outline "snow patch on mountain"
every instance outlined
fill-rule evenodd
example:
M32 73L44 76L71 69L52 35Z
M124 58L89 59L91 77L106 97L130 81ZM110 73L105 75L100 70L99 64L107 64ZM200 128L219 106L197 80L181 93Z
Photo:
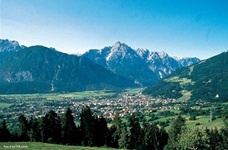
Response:
M167 57L169 55L163 51L162 52L158 52L158 55L162 58Z

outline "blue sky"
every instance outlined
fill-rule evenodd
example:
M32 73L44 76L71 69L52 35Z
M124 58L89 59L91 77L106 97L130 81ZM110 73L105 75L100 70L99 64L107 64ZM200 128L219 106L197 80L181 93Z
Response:
M36 45L43 45L49 47L53 47L60 51L68 53L82 53L90 49L96 48L100 49L106 46L112 46L115 42L120 41L134 48L146 48L152 51L164 51L173 56L195 56L204 59L228 50L228 0L0 0L1 7L0 18L1 23L0 38L5 39L15 40L22 44L27 46Z

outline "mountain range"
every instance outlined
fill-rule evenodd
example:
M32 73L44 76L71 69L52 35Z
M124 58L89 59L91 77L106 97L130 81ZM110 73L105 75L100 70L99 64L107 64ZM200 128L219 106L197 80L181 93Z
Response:
M196 63L201 60L195 57L193 58L186 58L178 59L174 57L169 56L166 52L153 52L146 49L133 49L129 46L124 43L118 42L112 46L108 47L104 47L103 49L92 49L81 55L90 59L94 62L104 67L109 70L126 78L133 80L137 83L143 86L147 86L153 84L159 80L170 74L172 72L179 68L182 68Z
M115 43L113 46L106 47L100 50L94 49L88 51L80 56L66 54L58 51L52 48L48 48L43 46L34 46L28 47L19 45L18 41L0 40L0 93L36 93L59 92L66 92L87 90L110 89L115 89L150 85L155 83L162 78L166 76L176 69L190 65L199 62L199 58L190 58L178 59L170 56L164 52L151 52L146 49L133 49L125 44L120 42Z
M142 92L149 95L154 97L169 98L175 98L181 100L191 100L195 101L199 100L210 101L228 101L228 73L228 51L227 51L220 54L210 58L188 67L177 70L167 77L161 80L157 83L149 87Z
M79 57L74 55L70 55L56 51L56 50L41 46L36 46L21 48L17 46L15 47L19 49L18 51L8 50L0 52L0 93L4 94L9 93L36 93L59 92L67 92L87 90L110 89L114 89L131 87L136 85L132 81L118 75L106 69L101 66L94 63L90 60L84 57Z

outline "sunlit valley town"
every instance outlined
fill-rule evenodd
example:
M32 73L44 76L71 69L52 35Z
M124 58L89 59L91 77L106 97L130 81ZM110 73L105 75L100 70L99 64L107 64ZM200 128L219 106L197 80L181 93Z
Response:
M98 115L103 115L104 118L108 118L113 119L114 115L118 112L121 117L133 115L131 114L136 113L140 113L142 112L148 114L151 112L155 112L158 110L179 110L178 106L175 107L175 104L180 104L179 100L173 99L157 99L146 96L141 94L140 89L134 90L139 93L131 94L124 92L120 94L115 95L111 97L103 98L103 97L88 99L79 99L72 97L68 97L57 100L47 100L47 98L19 98L11 97L7 98L1 97L0 103L8 103L11 107L1 109L1 119L17 119L20 114L25 114L26 117L32 116L43 117L49 110L53 110L59 114L63 114L66 109L69 108L75 113L72 114L76 117L79 117L80 112L83 107L89 106L94 113Z
M18 119L20 114L24 114L28 119L30 116L34 116L38 118L44 117L50 110L54 110L58 114L63 114L67 108L71 109L76 120L79 121L80 112L85 106L89 106L95 115L102 116L111 122L117 112L121 118L130 117L133 113L142 116L150 116L149 119L156 120L153 114L156 114L156 112L173 112L172 116L178 115L181 112L180 109L181 106L188 106L189 103L186 101L180 101L176 99L170 98L153 98L149 96L142 94L142 88L138 89L128 89L121 92L116 93L111 91L87 91L91 98L86 97L82 98L73 97L74 96L72 93L72 97L61 96L60 95L57 101L56 98L50 99L46 98L45 95L35 95L30 98L26 97L15 97L11 96L3 97L5 96L0 97L0 103L5 104L0 111L0 119L14 120ZM209 108L213 105L211 103L206 101L199 100L194 103L195 106L190 105L191 108L198 110L204 108ZM97 96L93 98L93 93L108 93L107 95L103 94ZM208 114L208 121L210 120L210 116ZM218 95L215 96L218 98Z

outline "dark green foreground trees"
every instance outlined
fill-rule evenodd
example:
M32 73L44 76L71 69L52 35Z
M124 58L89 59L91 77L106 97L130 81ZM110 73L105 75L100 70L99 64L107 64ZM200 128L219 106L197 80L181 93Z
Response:
M191 128L187 128L185 125L185 119L180 116L178 116L171 126L170 131L166 132L163 127L160 127L154 123L146 121L144 118L140 123L138 117L133 114L130 117L129 122L125 122L116 114L112 122L112 126L108 129L106 120L102 116L100 117L93 114L89 107L86 107L82 109L80 116L80 125L76 127L72 111L68 108L63 115L59 116L52 110L47 113L44 117L40 118L31 117L28 119L24 117L24 115L19 116L18 122L7 124L5 120L0 124L0 141L29 141L53 143L68 145L96 146L132 149L145 150L160 150L164 149L173 150L203 149L207 150L228 149L228 128L227 124L228 112L226 111L223 116L224 122L224 127L220 129L215 128L213 129L204 129L195 127Z
M9 130L8 130L6 125L6 121L4 120L2 123L2 127L0 129L0 141L3 142L9 141L11 138L11 136Z

